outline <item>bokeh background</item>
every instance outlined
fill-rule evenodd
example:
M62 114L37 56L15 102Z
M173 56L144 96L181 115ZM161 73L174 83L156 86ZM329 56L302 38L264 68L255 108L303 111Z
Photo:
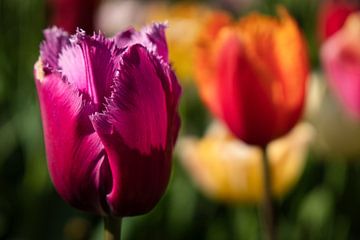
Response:
M279 239L360 239L360 122L348 118L327 87L319 59L319 51L321 44L318 33L318 18L322 2L314 0L270 0L166 1L157 2L147 1L119 1L102 0L96 9L94 19L95 29L100 29L110 35L130 24L137 26L156 20L173 17L186 19L195 18L186 28L172 30L180 32L179 38L193 31L202 20L202 11L212 11L207 8L226 10L236 18L255 10L272 15L277 4L283 4L297 21L307 40L312 71L309 87L309 104L304 117L314 127L315 139L306 150L306 161L300 170L298 181L276 203L278 230ZM33 77L33 66L39 56L39 45L42 40L42 30L51 24L53 12L52 2L43 0L0 0L0 239L80 239L102 239L102 218L75 210L62 201L51 184L47 170L39 109ZM184 149L178 148L174 155L172 176L166 193L156 208L147 215L127 218L123 222L123 239L131 240L140 239L203 239L210 240L261 239L262 233L257 202L220 201L209 197L194 182L180 159ZM182 120L181 138L190 135L202 138L212 118L200 100L193 78L184 65L192 52L192 38L183 49L170 48L171 58L183 86L183 95L180 108ZM200 13L186 10L169 10L180 3L189 5L201 4ZM169 28L183 26L169 21Z

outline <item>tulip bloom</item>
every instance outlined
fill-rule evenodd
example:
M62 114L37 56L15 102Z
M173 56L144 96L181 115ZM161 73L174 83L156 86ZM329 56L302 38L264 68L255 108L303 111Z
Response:
M181 161L197 186L209 197L219 201L231 203L248 203L252 202L257 203L261 201L263 188L261 159L263 156L259 147L251 145L248 145L234 137L224 125L218 122L214 122L208 129L206 135L201 139L197 139L189 137L183 138L179 140L178 149ZM302 123L296 126L289 134L270 143L268 148L269 162L272 178L272 194L278 198L283 197L295 184L301 175L306 158L308 146L314 135L314 131L310 124Z
M249 144L264 146L272 140L288 132L296 123L302 114L308 71L308 59L304 39L295 22L288 14L285 9L279 8L280 18L274 18L254 13L234 23L228 16L222 13L215 14L209 20L208 24L200 36L197 51L196 67L197 81L201 97L215 115L224 121L235 135Z
M149 22L154 20L159 21L168 21L171 27L167 33L167 37L170 51L170 58L172 61L177 72L177 75L182 83L191 83L188 81L194 77L194 59L195 51L194 51L198 34L201 27L205 22L206 17L211 13L211 9L197 3L181 3L179 4L174 4L170 5L160 4L149 7L147 21ZM186 34L182 31L186 28Z
M355 13L349 16L343 28L326 41L321 48L321 57L324 69L331 86L333 90L345 108L353 117L360 118L360 94L359 90L360 86L360 48L359 44L360 36L360 13Z
M104 215L119 216L128 216L146 213L154 207L161 197L167 186L171 169L172 150L177 137L180 121L177 111L177 107L181 89L168 61L168 54L163 25L156 24L139 32L130 29L109 39L100 34L88 36L81 30L71 37L66 33L56 28L45 29L45 41L41 44L40 58L35 67L35 80L39 97L49 171L55 187L62 198L76 208Z

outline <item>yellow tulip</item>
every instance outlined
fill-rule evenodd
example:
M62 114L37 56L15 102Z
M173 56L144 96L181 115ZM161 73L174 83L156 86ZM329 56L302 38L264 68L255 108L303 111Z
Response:
M184 4L167 5L163 4L153 5L148 9L148 13L147 22L160 21L167 21L169 26L167 30L167 37L170 59L173 64L177 74L181 81L186 83L193 78L194 57L195 47L199 32L211 11L210 9L204 6L197 4L184 3Z
M262 154L260 148L240 141L230 134L229 130L222 124L216 122L211 125L205 136L201 139L186 137L180 140L178 150L181 161L198 187L209 197L221 201L233 203L256 202L260 202L262 195L262 173L261 162ZM286 193L294 186L302 172L307 153L308 145L314 134L314 131L310 125L306 123L300 123L289 134L270 143L268 150L271 171L273 195L278 198L282 197Z

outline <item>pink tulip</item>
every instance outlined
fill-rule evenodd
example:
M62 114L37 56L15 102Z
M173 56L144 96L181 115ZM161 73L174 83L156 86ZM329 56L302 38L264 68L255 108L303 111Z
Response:
M128 216L146 213L154 207L163 194L167 186L171 169L172 152L178 133L180 121L177 109L181 89L168 61L168 53L163 24L155 24L138 32L132 29L123 32L110 39L98 34L91 37L80 31L71 36L55 27L44 31L45 40L41 45L40 58L35 67L35 80L39 97L48 165L51 177L56 189L63 199L74 207L103 215Z
M343 28L342 28L324 43L321 50L321 57L324 69L329 81L331 87L345 108L354 117L360 118L360 47L359 43L360 39L360 13L355 13L349 16Z

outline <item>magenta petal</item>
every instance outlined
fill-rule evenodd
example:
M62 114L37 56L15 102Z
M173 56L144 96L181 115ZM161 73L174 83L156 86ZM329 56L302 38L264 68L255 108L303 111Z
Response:
M111 182L108 181L110 174L104 149L102 144L98 136L94 131L91 123L88 117L92 112L91 106L85 104L81 97L75 88L61 80L60 76L55 74L51 74L46 76L43 81L36 81L40 104L43 124L45 142L49 171L55 187L62 198L73 206L83 210L95 212L102 214L108 209L103 198L111 186Z
M115 84L109 105L106 107L109 114L105 114L109 122L119 133L123 138L125 144L132 148L140 151L145 154L149 153L153 148L158 149L165 149L167 133L167 124L168 126L166 99L165 93L160 79L146 49L138 45L130 47L124 54L119 79Z
M52 27L45 30L44 31L45 40L42 43L40 47L40 53L42 61L43 62L45 66L53 70L57 70L58 68L58 62L59 54L60 54L63 47L70 44L69 37L67 33L56 27Z
M168 62L168 49L166 41L165 32L166 25L157 23L145 27L139 32L138 32L132 28L120 33L114 37L114 39L118 48L124 48L131 45L136 44L140 44L147 48L149 51L163 59L166 62Z
M113 38L115 43L116 43L117 47L121 49L128 47L133 41L134 36L138 34L138 33L134 28L130 28L124 31L119 33Z
M165 31L166 26L163 24L154 24L146 27L141 30L141 34L143 38L143 40L139 43L143 43L147 48L161 56L164 61L168 62L168 49L166 40Z
M96 35L92 38L79 31L73 44L64 49L59 59L59 67L61 68L63 76L65 76L67 81L76 87L79 91L83 93L94 103L100 105L104 103L105 97L109 97L111 93L111 88L115 75L116 69L118 68L120 51L116 49L113 42L100 35Z
M162 150L153 149L149 154L142 154L138 151L130 148L126 145L118 133L115 132L111 134L99 133L105 146L109 158L109 162L113 179L113 186L111 191L106 198L106 202L110 208L109 213L114 216L132 216L146 213L152 209L158 202L166 189L171 171L171 160L170 153L167 153Z
M144 213L152 209L159 200L167 186L171 165L171 153L179 127L179 119L176 111L180 89L173 74L167 65L162 66L158 59L151 55L142 45L133 45L123 55L123 62L120 68L119 82L115 85L113 94L110 100L105 113L93 116L93 124L103 143L109 158L109 163L113 178L113 188L106 198L113 215L126 216Z

